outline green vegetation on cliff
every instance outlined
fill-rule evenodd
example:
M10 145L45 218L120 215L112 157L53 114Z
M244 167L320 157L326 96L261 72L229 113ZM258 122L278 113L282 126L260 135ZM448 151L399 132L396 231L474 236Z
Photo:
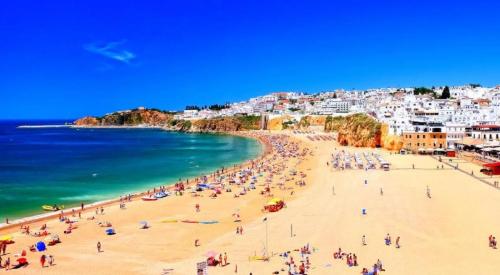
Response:
M212 132L227 132L231 131L254 130L259 130L260 126L261 116L233 116L231 117L221 117L206 119L202 119L193 121L192 128L193 131L199 131L203 132L207 131Z
M156 109L132 109L134 110L120 112L116 112L106 115L102 117L86 117L76 120L74 123L79 126L134 126L144 124L148 125L161 126L166 125L172 120L173 116L172 114L167 112Z

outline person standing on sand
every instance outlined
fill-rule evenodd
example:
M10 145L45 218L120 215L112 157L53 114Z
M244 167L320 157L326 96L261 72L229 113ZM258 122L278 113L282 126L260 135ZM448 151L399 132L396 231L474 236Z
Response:
M368 245L366 243L366 239L364 234L362 237L362 245L364 246Z
M223 265L223 263L222 260L223 262L222 254L220 254L219 257L219 264L222 268Z
M40 262L43 269L45 266L46 256L47 255L43 254L40 259Z
M99 254L101 251L101 244L98 240L97 245L97 250Z
M427 197L430 198L431 198L431 195L429 186L427 184Z
M49 266L53 266L54 262L54 257L52 255L48 255L48 262Z
M383 190L384 189L380 188L380 195L383 196L384 192L383 194Z
M386 236L385 240L385 244L389 246L390 244L391 246L391 238L389 234L389 232Z
M396 239L396 243L394 244L396 244L396 248L400 248L400 243L399 245L400 237L399 235Z
M228 265L227 264L227 255L225 251L224 253L224 266Z

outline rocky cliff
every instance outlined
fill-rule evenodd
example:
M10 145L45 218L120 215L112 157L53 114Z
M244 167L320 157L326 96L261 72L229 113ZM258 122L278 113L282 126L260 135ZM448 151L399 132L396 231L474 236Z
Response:
M140 125L157 126L161 126L168 125L172 119L174 115L159 110L151 109L135 109L128 111L117 112L110 114L108 114L102 117L94 117L88 116L74 121L74 124L78 126L135 126Z
M389 150L399 151L403 146L403 139L401 136L389 135L389 129L387 124L382 124L381 127L381 147L382 147Z
M75 121L74 122L75 125L80 126L98 126L102 123L101 122L98 118L90 116L86 116Z
M325 131L334 131L338 133L338 142L342 145L346 145L358 147L379 147L381 144L381 124L371 117L364 114L353 114L355 115L333 117L329 116L325 119Z
M134 110L111 113L101 117L97 117L87 116L74 121L74 124L78 126L137 126L141 125L148 126L155 126L162 127L169 130L181 131L206 132L225 132L247 130L256 130L260 129L261 116L240 116L213 118L209 119L189 120L179 120L173 119L173 114L154 109L134 109Z
M247 130L256 130L260 129L261 116L235 116L233 117L225 117L206 119L202 119L193 121L190 129L191 131L208 132L225 132Z

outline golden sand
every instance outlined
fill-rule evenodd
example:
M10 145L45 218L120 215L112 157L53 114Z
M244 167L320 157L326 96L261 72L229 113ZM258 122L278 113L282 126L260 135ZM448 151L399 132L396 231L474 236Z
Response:
M288 270L280 253L297 249L308 244L313 251L309 256L311 263L309 274L360 274L362 267L369 268L379 259L383 262L386 274L498 274L500 269L500 251L488 247L489 234L500 237L500 191L452 168L435 169L442 164L429 156L395 155L382 150L339 147L332 141L311 141L303 135L287 134L300 141L301 148L309 148L314 154L303 158L282 159L271 153L267 158L276 165L286 165L287 169L273 177L272 190L273 196L284 198L288 206L277 213L264 213L260 211L270 198L260 194L267 176L259 177L257 189L234 199L235 186L232 193L224 193L216 199L208 197L209 191L203 192L203 197L175 196L152 202L136 200L127 204L125 211L116 204L105 207L104 215L95 215L94 211L85 212L77 224L79 228L67 235L62 232L68 226L54 219L47 222L49 231L61 237L62 242L42 253L54 255L56 265L44 268L43 274L195 274L197 262L206 261L206 251L227 252L229 265L222 267L208 267L208 274L236 274L263 274L271 274L275 271ZM392 164L390 171L353 169L349 170L336 170L326 164L335 150L347 150L351 152L377 152ZM17 228L0 231L0 235L12 232L16 243L8 246L9 256L14 263L14 255L43 238L22 235ZM39 274L42 270L39 263L40 252L28 252L29 267L8 272L17 274ZM334 260L332 255L340 246L343 251L357 254L359 267L348 267L344 260ZM174 219L207 220L219 220L218 224L209 225L166 222ZM305 187L296 186L299 175L288 181L290 168L307 174ZM117 232L116 236L106 236L103 229L97 225L97 221L110 221ZM384 237L389 233L394 241L397 236L401 237L401 249L384 245ZM264 254L266 241L267 226L269 261L253 261L249 257ZM139 222L145 220L152 226L148 229L140 229ZM474 164L462 164L478 173L480 167ZM242 223L235 223L232 213L240 213ZM235 234L236 226L243 226L245 232L241 235ZM300 265L300 254L292 252L295 262ZM98 253L96 247L98 240L102 243L103 253ZM426 196L426 185L430 187L432 198ZM194 239L200 239L200 247L194 247ZM280 189L276 184L285 182L286 189ZM363 246L360 240L365 234L367 245ZM199 203L202 211L196 212L194 206ZM32 230L41 226L39 222L31 225ZM361 213L363 207L367 212L366 216ZM86 220L94 215L96 220ZM385 193L380 196L380 187Z

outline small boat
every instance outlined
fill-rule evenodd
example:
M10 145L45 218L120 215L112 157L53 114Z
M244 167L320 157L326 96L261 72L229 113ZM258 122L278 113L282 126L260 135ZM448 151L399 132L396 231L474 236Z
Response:
M56 211L64 209L64 205L52 205L54 206L48 205L43 205L42 208L43 210L48 211Z
M167 192L162 192L164 191L155 193L154 197L156 197L158 199L163 198L168 196L170 194Z
M215 224L219 222L215 220L209 220L207 221L199 221L200 224Z
M176 219L166 219L161 221L163 223L176 223L179 221Z
M158 199L154 196L143 196L141 199L144 201L155 201Z

